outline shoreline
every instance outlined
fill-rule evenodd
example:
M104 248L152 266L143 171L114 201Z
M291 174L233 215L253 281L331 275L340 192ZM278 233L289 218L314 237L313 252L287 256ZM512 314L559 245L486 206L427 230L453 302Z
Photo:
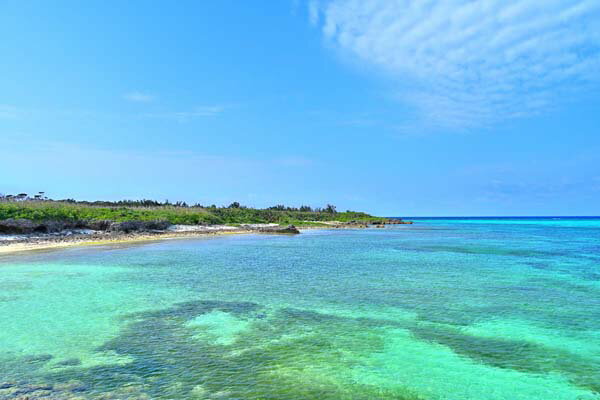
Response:
M60 249L65 248L91 246L98 246L115 244L138 243L176 239L185 239L197 237L206 237L233 234L240 234L259 233L241 229L230 229L210 232L204 231L170 232L151 232L120 234L97 234L83 235L59 236L48 238L31 238L2 243L0 243L0 255L42 250Z
M45 237L32 237L8 241L0 241L0 256L25 252L89 246L98 246L118 244L137 243L177 239L185 239L227 235L251 234L278 235L287 233L275 233L229 226L223 226L200 230L151 232L123 233L100 233L69 235L61 235ZM336 224L322 224L325 226L299 226L298 230L359 229L370 229L364 226Z

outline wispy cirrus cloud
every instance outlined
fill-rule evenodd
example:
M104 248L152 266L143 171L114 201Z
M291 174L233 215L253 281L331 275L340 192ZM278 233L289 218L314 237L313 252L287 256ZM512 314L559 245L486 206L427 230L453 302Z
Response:
M143 114L148 117L157 118L171 119L183 123L197 118L208 117L212 117L216 116L221 113L225 110L225 106L215 105L209 106L200 106L196 107L189 111L173 111Z
M285 157L274 159L274 163L279 166L292 167L309 167L315 164L314 160L305 157L299 156L287 156Z
M20 111L19 109L13 106L0 104L0 119L11 119L15 118L19 115Z
M155 101L157 98L157 96L147 93L137 91L133 91L123 95L124 99L128 100L129 101L143 103L149 103Z
M195 107L188 111L166 111L131 114L105 112L97 110L75 109L36 109L18 108L13 106L0 104L0 119L18 119L25 116L35 118L41 118L84 117L113 118L125 119L135 117L140 117L158 118L170 120L182 123L198 118L207 117L213 117L225 111L228 107L220 105L212 105Z
M468 129L511 118L526 116L546 111L567 97L597 88L600 81L600 2L595 0L439 0L312 0L308 3L310 21L319 27L333 47L385 72L395 83L393 90L401 101L414 108L420 125L426 120L433 126L458 129Z

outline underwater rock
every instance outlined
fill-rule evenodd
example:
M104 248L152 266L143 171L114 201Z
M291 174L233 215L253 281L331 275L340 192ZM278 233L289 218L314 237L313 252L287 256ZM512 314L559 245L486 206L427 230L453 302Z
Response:
M108 392L103 393L96 398L102 400L119 400L123 399L134 400L149 400L152 398L142 391L142 387L138 385L132 385L128 386L122 387L114 391Z
M45 363L49 361L53 358L53 356L49 354L43 354L39 355L32 355L23 357L22 361L25 363L34 364L38 364Z
M225 391L219 391L211 395L211 398L216 399L226 398L231 396L233 394L229 391Z
M84 392L89 390L89 388L86 384L82 382L77 380L73 380L66 383L63 383L55 385L55 390L60 391L76 393Z
M8 393L6 393L9 397L7 398L22 398L26 399L47 398L52 394L53 386L45 384L38 385L32 384L27 384L25 385L13 386ZM21 396L27 396L25 397L19 397Z
M201 399L208 399L209 397L209 391L201 385L195 385L190 392L190 394L191 398L200 400Z
M76 366L81 365L81 360L80 360L77 358L71 358L59 362L57 363L56 364L57 367L72 366Z

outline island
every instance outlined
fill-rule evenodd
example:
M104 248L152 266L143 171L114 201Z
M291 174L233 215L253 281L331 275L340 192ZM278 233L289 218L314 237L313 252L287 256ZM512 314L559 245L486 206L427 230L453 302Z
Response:
M0 252L4 252L84 244L97 244L130 241L140 241L204 235L244 233L279 234L299 234L301 229L341 229L380 228L393 224L411 224L412 222L396 218L378 217L362 212L347 210L340 213L334 205L328 204L322 208L306 206L293 207L278 205L262 209L247 207L237 202L224 206L192 204L180 201L175 202L150 200L95 201L77 201L73 199L55 200L46 197L42 191L32 197L24 193L16 195L0 195Z

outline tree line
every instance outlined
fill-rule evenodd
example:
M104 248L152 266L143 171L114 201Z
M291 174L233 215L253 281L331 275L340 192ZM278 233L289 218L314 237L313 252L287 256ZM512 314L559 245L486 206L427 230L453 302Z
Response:
M45 192L37 192L36 194L30 195L26 193L13 194L4 194L0 193L0 202L44 201L105 207L131 207L144 208L165 207L188 208L202 208L215 209L219 208L236 209L248 209L252 208L240 204L239 202L235 201L226 206L218 207L214 204L208 206L197 203L190 205L184 201L180 201L172 202L167 199L163 202L149 199L133 200L105 201L79 201L71 198L58 200L51 199L45 195ZM298 207L293 207L280 204L266 208L266 210L275 211L306 212L325 213L336 214L337 210L336 206L332 204L328 204L324 207L313 207L306 205L302 205Z

